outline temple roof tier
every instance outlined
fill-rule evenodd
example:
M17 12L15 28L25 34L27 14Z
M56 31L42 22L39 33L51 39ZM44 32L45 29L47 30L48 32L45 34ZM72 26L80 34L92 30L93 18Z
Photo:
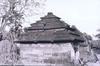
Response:
M60 18L54 15L52 14L54 13L49 13L45 16L40 18L42 19L36 22L37 23L32 23L30 27L25 28L25 32L21 34L16 42L23 43L55 43L58 42L56 43L65 42L83 42L84 40L81 35L81 32L74 26L70 27L70 25L69 25L63 21L61 20L60 19Z

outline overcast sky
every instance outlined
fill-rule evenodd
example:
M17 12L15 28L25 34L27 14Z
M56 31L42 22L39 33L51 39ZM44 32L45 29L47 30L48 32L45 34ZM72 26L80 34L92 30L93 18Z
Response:
M63 20L67 23L71 25L75 25L80 31L85 32L93 36L94 35L98 32L96 31L99 27L100 29L100 0L47 0L46 5L46 11L48 12L52 12L56 15L62 18L62 20Z
M85 32L90 35L93 36L97 33L99 32L95 31L100 28L100 0L48 0L44 3L46 3L45 7L40 11L43 12L41 11L45 12L41 15L39 16L37 14L36 16L32 15L35 16L28 19L28 18L27 16L27 20L31 20L26 22L28 22L28 24L26 24L26 26L29 25L29 22L32 23L36 21L37 19L38 21L40 17L41 16L41 17L47 14L47 12L53 12L53 14L61 18L62 20L71 25L75 25L81 32Z

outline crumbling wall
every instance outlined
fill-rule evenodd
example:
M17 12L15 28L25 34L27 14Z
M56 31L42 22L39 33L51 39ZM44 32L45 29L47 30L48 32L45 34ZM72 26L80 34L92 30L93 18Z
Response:
M48 65L53 66L67 66L65 65L70 66L74 66L73 59L74 61L74 51L72 45L71 47L71 43L64 43L60 44L21 44L20 47L21 61L22 61L24 65L41 65L50 66Z

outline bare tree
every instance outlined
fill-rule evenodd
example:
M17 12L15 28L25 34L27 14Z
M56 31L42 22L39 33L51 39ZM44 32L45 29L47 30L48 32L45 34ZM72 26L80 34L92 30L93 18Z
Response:
M38 8L42 5L40 4L43 4L44 1L42 0L2 0L4 1L0 2L0 6L1 12L0 10L1 15L0 13L1 17L1 28L2 30L1 31L4 35L5 31L4 33L6 27L8 27L6 26L10 27L10 31L13 32L11 31L17 32L19 28L20 28L25 16L28 15L32 14L32 12L35 13L34 10L35 12L34 8Z
M12 62L12 66L13 64L14 63L16 58L13 57L15 53L16 52L14 52L16 44L15 46L14 41L17 37L18 37L21 31L22 25L23 20L24 20L26 15L29 15L33 13L31 12L35 13L34 10L34 8L38 8L42 5L44 4L45 0L0 0L0 14L1 18L0 16L1 20L1 33L3 34L3 38L5 39L8 38L11 43L11 52L12 60L11 58ZM7 27L11 28L9 30L9 34L8 37L5 31L6 26Z

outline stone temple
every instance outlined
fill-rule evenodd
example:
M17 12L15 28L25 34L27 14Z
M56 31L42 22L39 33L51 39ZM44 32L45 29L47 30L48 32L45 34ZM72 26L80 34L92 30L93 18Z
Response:
M76 62L79 54L77 52L78 47L79 43L83 42L84 41L81 35L82 34L75 26L71 26L64 22L65 21L60 20L60 18L54 15L52 15L54 14L50 12L45 16L40 18L42 19L36 22L37 23L32 23L30 27L25 28L24 31L15 42L19 45L20 50L20 54L21 60L24 65L29 65L38 66L36 65L43 66L75 66L74 63L75 60ZM77 58L76 56L77 54Z

